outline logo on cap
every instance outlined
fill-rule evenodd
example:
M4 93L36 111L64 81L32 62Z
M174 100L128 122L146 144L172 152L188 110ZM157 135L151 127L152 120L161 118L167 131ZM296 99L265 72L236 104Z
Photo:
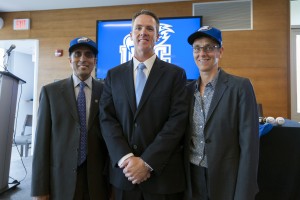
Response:
M204 31L211 30L213 28L209 26L203 26L197 31Z
M86 37L82 37L78 39L77 42L80 43L89 43L87 42L92 41L88 38Z

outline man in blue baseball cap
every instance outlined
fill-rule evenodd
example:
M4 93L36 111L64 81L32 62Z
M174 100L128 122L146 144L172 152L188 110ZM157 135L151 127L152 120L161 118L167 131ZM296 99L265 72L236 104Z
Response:
M77 47L84 46L89 47L92 52L94 53L95 57L97 56L98 52L97 46L95 42L92 40L86 37L80 37L76 38L72 40L71 39L69 50L70 55L74 50Z
M224 51L222 40L222 34L220 30L216 28L208 26L203 26L188 37L188 43L192 45L194 60L200 73L200 77L187 86L190 105L190 115L185 141L185 163L188 188L186 192L186 199L191 200L254 200L255 196L258 191L257 180L257 173L259 153L259 149L258 116L256 99L252 85L249 79L236 76L227 73L219 67L219 62L223 55Z
M37 120L36 136L32 168L32 190L31 195L39 200L52 199L96 200L97 199L109 200L109 187L107 179L104 175L104 171L105 165L108 161L108 153L100 129L100 124L98 119L99 111L99 102L103 87L102 83L92 78L91 73L94 69L96 62L96 56L98 52L95 42L85 36L73 39L70 43L69 52L69 63L73 72L70 77L44 86L41 90L39 108Z

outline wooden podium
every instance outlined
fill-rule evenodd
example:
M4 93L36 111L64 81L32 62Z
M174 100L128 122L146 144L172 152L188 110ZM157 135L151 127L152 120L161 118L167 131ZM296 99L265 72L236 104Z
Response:
M19 184L19 181L13 185L8 183L9 179L9 175L11 158L12 144L14 129L15 115L17 99L18 92L18 88L19 84L22 84L26 82L11 73L7 71L0 71L0 194L13 187Z

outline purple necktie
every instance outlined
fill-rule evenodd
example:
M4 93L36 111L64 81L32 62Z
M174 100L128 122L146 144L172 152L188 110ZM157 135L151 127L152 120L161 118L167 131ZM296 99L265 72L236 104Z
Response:
M80 140L78 154L78 166L79 166L86 160L87 148L87 135L86 116L86 100L84 91L84 87L86 86L85 82L80 82L80 88L77 100L77 104L79 117L80 123Z

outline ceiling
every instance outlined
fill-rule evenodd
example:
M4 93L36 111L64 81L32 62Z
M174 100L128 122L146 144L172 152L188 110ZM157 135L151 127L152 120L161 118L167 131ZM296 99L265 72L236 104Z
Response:
M99 7L110 6L131 5L138 4L161 3L172 2L187 1L192 1L190 0L83 0L85 1L79 0L53 0L49 1L35 0L28 0L24 1L20 0L8 0L10 1L1 0L0 5L0 13L3 12L8 12L31 11L44 10L65 9L76 8ZM300 1L300 0L289 0L292 1ZM234 0L237 1L242 1L240 0ZM227 0L222 0L225 1L229 1Z
M138 4L161 3L168 2L189 1L187 0L83 0L85 1L79 0L53 0L49 1L35 0L28 0L24 1L20 0L12 0L6 1L2 0L0 3L0 12L14 12L25 11L48 10L61 9L78 8L97 7L112 6L129 5Z

